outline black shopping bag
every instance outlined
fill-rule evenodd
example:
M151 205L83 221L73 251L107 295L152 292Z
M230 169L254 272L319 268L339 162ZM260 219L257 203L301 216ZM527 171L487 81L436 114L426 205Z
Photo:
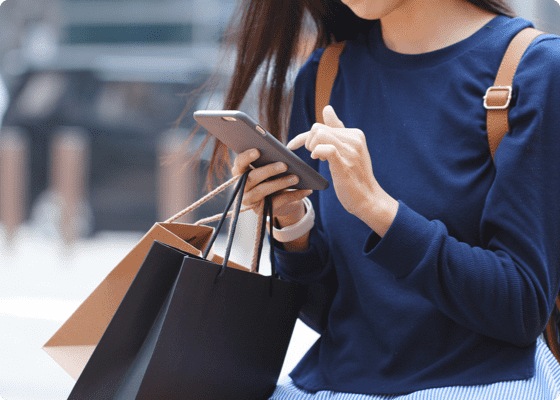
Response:
M272 263L272 276L267 276L227 267L240 205L238 201L223 265L218 264L155 241L140 269L70 395L69 400L88 399L116 399L247 400L267 399L274 390L305 293L302 286L279 279ZM229 208L237 192L242 194L247 177L245 173L230 200ZM210 248L225 218L227 208L208 248ZM272 204L268 199L264 210L271 215ZM261 229L259 256L264 234L264 217Z

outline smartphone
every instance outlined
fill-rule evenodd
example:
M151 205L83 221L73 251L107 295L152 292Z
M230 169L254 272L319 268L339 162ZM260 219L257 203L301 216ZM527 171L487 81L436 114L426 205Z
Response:
M292 188L300 189L323 190L329 187L328 181L269 133L264 128L243 112L234 110L223 110L219 111L211 110L194 111L194 118L199 123L231 150L237 154L241 153L249 149L255 148L260 151L260 157L250 165L258 167L277 162L284 162L288 167L287 171L276 176L297 175L300 179L298 184L292 186Z

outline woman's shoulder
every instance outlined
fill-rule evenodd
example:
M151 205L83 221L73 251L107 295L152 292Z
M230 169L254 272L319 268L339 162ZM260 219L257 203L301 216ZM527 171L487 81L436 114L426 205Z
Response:
M299 70L298 78L301 78L311 76L316 76L319 64L322 57L327 47L327 46L315 49L309 56ZM347 40L342 43L343 47L342 52L340 57L344 57L345 49L352 46L355 46L359 39L353 39L351 40ZM331 45L337 45L340 43L334 43Z
M514 100L508 116L512 127L518 126L523 129L518 129L517 134L504 136L504 141L509 137L515 141L520 139L523 135L527 135L527 146L537 150L532 150L539 154L554 154L550 157L556 157L560 148L560 143L557 139L557 122L560 117L560 78L560 36L549 34L545 34L536 38L525 51L514 75L513 84ZM546 146L546 150L540 146Z
M547 66L560 65L560 36L544 32L546 34L541 35L534 40L528 48L522 59L526 59L527 62L537 62L542 67Z
M300 70L301 71L302 70L317 69L321 58L326 48L327 47L323 47L315 49L312 53L311 53L303 64Z
M296 87L304 85L304 82L314 82L317 75L318 66L326 47L322 47L315 50L311 53L303 64L299 69L296 79Z
M516 72L514 80L523 85L530 85L534 87L545 87L549 90L557 90L560 94L560 79L557 78L560 76L560 36L553 34L546 33L539 36L528 46L521 59Z
M520 68L528 65L542 69L546 66L552 66L557 65L560 61L560 36L546 32L534 39L523 54L520 63ZM520 32L526 28L533 28L534 26L531 22L523 18L518 17L508 19L504 18L502 22L503 30L507 46L512 39Z

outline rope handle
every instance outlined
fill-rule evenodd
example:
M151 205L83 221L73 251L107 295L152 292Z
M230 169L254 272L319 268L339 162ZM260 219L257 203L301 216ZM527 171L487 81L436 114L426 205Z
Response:
M238 175L233 177L191 205L164 221L166 223L171 223L194 210L231 186L240 179L243 175ZM250 270L253 274L258 272L259 252L259 247L261 239L260 228L259 231L255 236L255 240ZM258 208L256 212L258 219L258 227L262 226L264 207L264 201L249 206L240 210L241 213ZM192 225L200 225L220 220L224 214L216 214L216 215L198 220ZM233 210L227 213L226 218L231 216L236 212ZM240 195L237 201L239 201Z
M191 205L164 221L164 223L171 223L175 221L190 212L194 210L214 197L232 185L241 178L242 175L237 175L232 178L201 198ZM199 225L205 223L214 221L219 220L222 215L220 214L207 218L202 219L194 223L194 225ZM254 205L243 209L239 212L244 212L254 208L258 205ZM228 213L228 217L233 216L233 211Z

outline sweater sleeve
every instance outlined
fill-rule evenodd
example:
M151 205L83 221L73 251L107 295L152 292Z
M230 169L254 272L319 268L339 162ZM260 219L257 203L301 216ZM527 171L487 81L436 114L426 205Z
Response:
M436 219L431 221L418 214L401 202L397 215L389 230L381 240L374 234L369 235L364 246L364 255L390 272L405 285L418 292L454 321L476 332L521 346L532 344L545 327L559 289L560 275L560 139L560 38L548 34L538 39L528 48L519 65L513 84L516 100L509 114L511 130L505 136L495 154L495 179L487 196L480 226L480 247L473 247L450 236L444 224Z
M319 201L317 192L313 192L309 197L315 211L315 224L310 233L310 248L304 252L289 252L276 249L276 267L280 275L286 279L304 284L311 284L321 279L333 265L330 255L326 237L322 229ZM318 49L310 57L300 70L296 79L288 136L288 141L299 134L308 131L315 122L315 83L318 64L324 49ZM308 151L303 147L294 152L311 167L318 171L319 161L311 158Z

